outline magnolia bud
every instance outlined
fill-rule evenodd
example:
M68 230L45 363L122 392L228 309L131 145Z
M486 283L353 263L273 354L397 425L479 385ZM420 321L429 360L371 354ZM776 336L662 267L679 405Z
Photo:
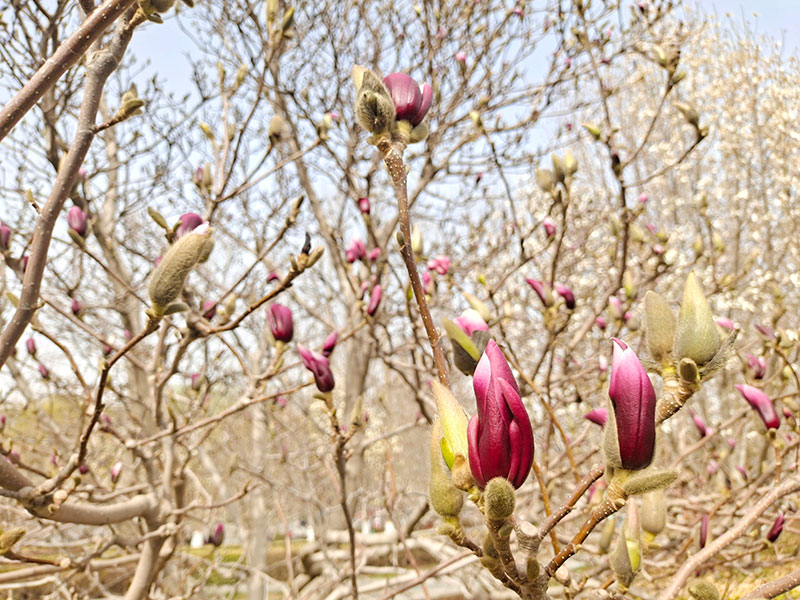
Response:
M641 513L641 521L643 530L654 536L661 532L665 528L666 520L666 505L664 492L663 488L643 494L642 500Z
M446 469L443 460L441 447L442 435L440 420L434 422L430 446L431 469L429 489L431 504L436 513L443 517L457 517L463 506L464 494L454 486Z
M689 593L694 600L720 600L720 595L716 587L708 581L698 579L691 583L688 589Z
M210 241L213 230L206 225L202 225L178 240L170 247L159 264L153 272L148 291L152 304L152 314L158 318L164 315L168 305L178 298L183 288L184 282L190 271L205 254L207 250L206 242Z
M712 359L717 352L721 344L720 337L710 309L696 276L692 271L687 278L681 305L675 342L675 354L679 359L690 358L698 365L703 365Z
M441 452L448 467L452 470L455 457L459 455L466 459L469 454L467 436L468 420L465 412L450 390L437 381L433 381L432 386L434 395L441 424L442 435L441 442Z
M504 520L510 518L513 514L515 506L515 493L513 485L506 479L502 477L497 477L490 480L486 485L484 493L484 504L487 517L494 520Z
M657 293L648 290L645 296L645 313L646 337L648 349L655 360L660 361L670 353L673 347L675 335L675 317L666 301Z

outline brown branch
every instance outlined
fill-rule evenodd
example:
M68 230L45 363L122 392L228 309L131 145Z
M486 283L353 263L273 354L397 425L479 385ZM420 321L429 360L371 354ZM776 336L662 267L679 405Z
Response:
M800 586L800 569L798 569L773 581L759 586L741 598L741 600L755 600L758 598L773 598L788 591Z
M136 4L136 0L109 0L98 9L93 11L73 34L63 42L55 52L0 112L0 141L4 138L15 125L58 80L68 69L79 61L91 46L115 20L119 18L127 9Z

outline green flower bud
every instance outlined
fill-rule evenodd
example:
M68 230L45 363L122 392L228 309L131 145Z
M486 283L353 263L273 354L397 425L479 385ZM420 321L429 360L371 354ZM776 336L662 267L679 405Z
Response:
M657 293L648 290L645 296L645 312L646 338L648 349L655 360L661 361L670 353L673 347L675 335L675 317L666 301Z
M12 549L15 544L26 534L26 530L23 528L14 528L0 534L0 555L5 553Z
M465 459L469 456L467 437L468 420L465 412L450 390L437 381L433 381L433 391L436 402L444 440L446 440L454 458L459 454ZM453 468L452 461L447 467Z
M563 160L558 156L554 152L551 156L553 167L553 174L556 180L561 183L565 182L566 176L566 169Z
M642 495L641 517L642 527L644 531L654 536L661 532L665 528L666 520L666 507L664 489L658 489Z
M495 477L488 482L485 489L484 494L485 511L488 518L499 521L507 519L513 515L515 504L515 495L513 485L506 479L502 477Z
M564 166L567 176L572 176L577 172L578 168L578 164L571 152L568 149L565 153L563 161Z
M411 129L409 136L409 143L417 143L423 141L428 138L429 132L429 127L426 121L420 123Z
M611 515L606 521L601 533L601 537L599 543L599 551L604 554L608 552L612 541L616 523L615 516Z
M454 486L442 459L441 444L442 434L440 421L438 419L434 422L430 446L430 452L431 464L429 489L431 504L436 513L443 517L457 517L463 506L463 493Z
M543 168L537 168L535 172L537 184L543 192L550 192L553 190L555 183L553 172L549 169Z
M656 490L665 488L672 484L677 478L678 474L676 470L666 470L668 471L646 472L638 472L627 479L623 485L623 492L628 496L639 495Z
M159 264L153 272L148 291L152 304L151 310L154 316L159 317L164 316L167 307L178 298L183 288L184 282L190 271L209 250L206 244L211 237L213 230L205 224L198 227L188 234L182 237L170 247Z
M692 271L687 279L681 304L675 346L675 354L679 359L690 358L698 365L702 365L711 360L719 349L721 342L712 313L695 275Z
M719 592L715 586L706 580L697 579L691 583L688 590L690 595L696 600L719 600L720 596Z

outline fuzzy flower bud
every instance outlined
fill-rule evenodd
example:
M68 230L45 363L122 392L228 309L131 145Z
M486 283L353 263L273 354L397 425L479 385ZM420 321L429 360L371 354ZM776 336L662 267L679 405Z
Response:
M157 317L163 316L168 306L180 296L186 278L191 270L203 257L207 257L208 247L213 229L209 228L207 224L203 224L190 233L176 241L169 249L153 272L148 291L152 304L152 313Z
M267 316L270 330L275 340L287 343L291 341L293 336L293 322L291 309L278 303L273 303L270 307Z
M667 302L657 293L649 291L645 294L645 321L647 346L650 353L656 361L661 361L670 353L674 345L675 331L675 318Z
M606 408L596 408L586 413L584 416L585 419L600 426L601 428L605 426L608 418L608 412Z
M642 502L640 514L643 529L653 537L665 529L666 521L666 506L664 489L658 489L647 493L642 496Z
M433 98L433 89L426 83L420 86L414 79L403 73L392 73L382 80L388 90L395 107L397 121L409 121L412 126L416 126L423 120L431 106Z
M434 423L431 439L430 450L431 468L430 472L429 493L432 507L436 513L443 517L457 517L463 506L464 494L453 485L448 471L443 460L442 447L443 440L440 421L437 419Z
M477 415L470 420L468 430L469 462L472 473L479 486L483 488L489 480L495 477L506 477L517 489L523 484L528 475L532 464L534 447L533 435L529 417L523 403L514 377L502 351L494 341L490 340L483 355L476 368L473 383L477 404Z
M709 306L693 271L687 278L680 309L680 313L675 341L675 354L678 359L687 357L692 359L697 365L701 366L711 360L717 352L721 344L721 340Z
M613 338L614 345L609 390L609 395L614 411L614 418L610 419L606 431L606 457L610 464L633 470L642 469L648 466L652 461L655 444L655 413L656 397L654 389L647 373L633 350L620 340Z
M357 65L353 69L353 76L357 91L355 109L355 113L359 123L364 129L373 134L380 134L385 132L393 126L396 118L394 102L385 84L373 72Z
M87 233L87 217L83 210L78 206L72 206L68 212L67 217L68 227L82 238L85 238Z
M778 429L780 425L780 419L769 396L761 390L753 386L746 384L739 384L734 386L754 409L757 411L767 429Z
M314 352L298 344L298 351L301 356L305 367L314 375L316 386L320 392L329 392L334 388L335 383L328 358L320 354Z
M510 482L503 477L495 477L487 483L484 494L484 503L486 515L489 519L501 521L507 519L512 516L515 506L515 495L514 488Z

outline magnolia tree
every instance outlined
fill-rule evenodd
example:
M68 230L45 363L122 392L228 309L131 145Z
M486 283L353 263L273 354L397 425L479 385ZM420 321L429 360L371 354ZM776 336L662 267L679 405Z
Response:
M723 27L663 0L512 3L491 0L416 4L258 1L208 2L55 0L49 3L12 3L3 17L0 211L0 401L0 487L4 511L0 589L54 598L368 597L677 598L772 598L800 585L797 567L798 422L797 275L798 62L742 24ZM159 40L188 39L193 68L178 96L158 68L136 64L137 37L148 28Z

